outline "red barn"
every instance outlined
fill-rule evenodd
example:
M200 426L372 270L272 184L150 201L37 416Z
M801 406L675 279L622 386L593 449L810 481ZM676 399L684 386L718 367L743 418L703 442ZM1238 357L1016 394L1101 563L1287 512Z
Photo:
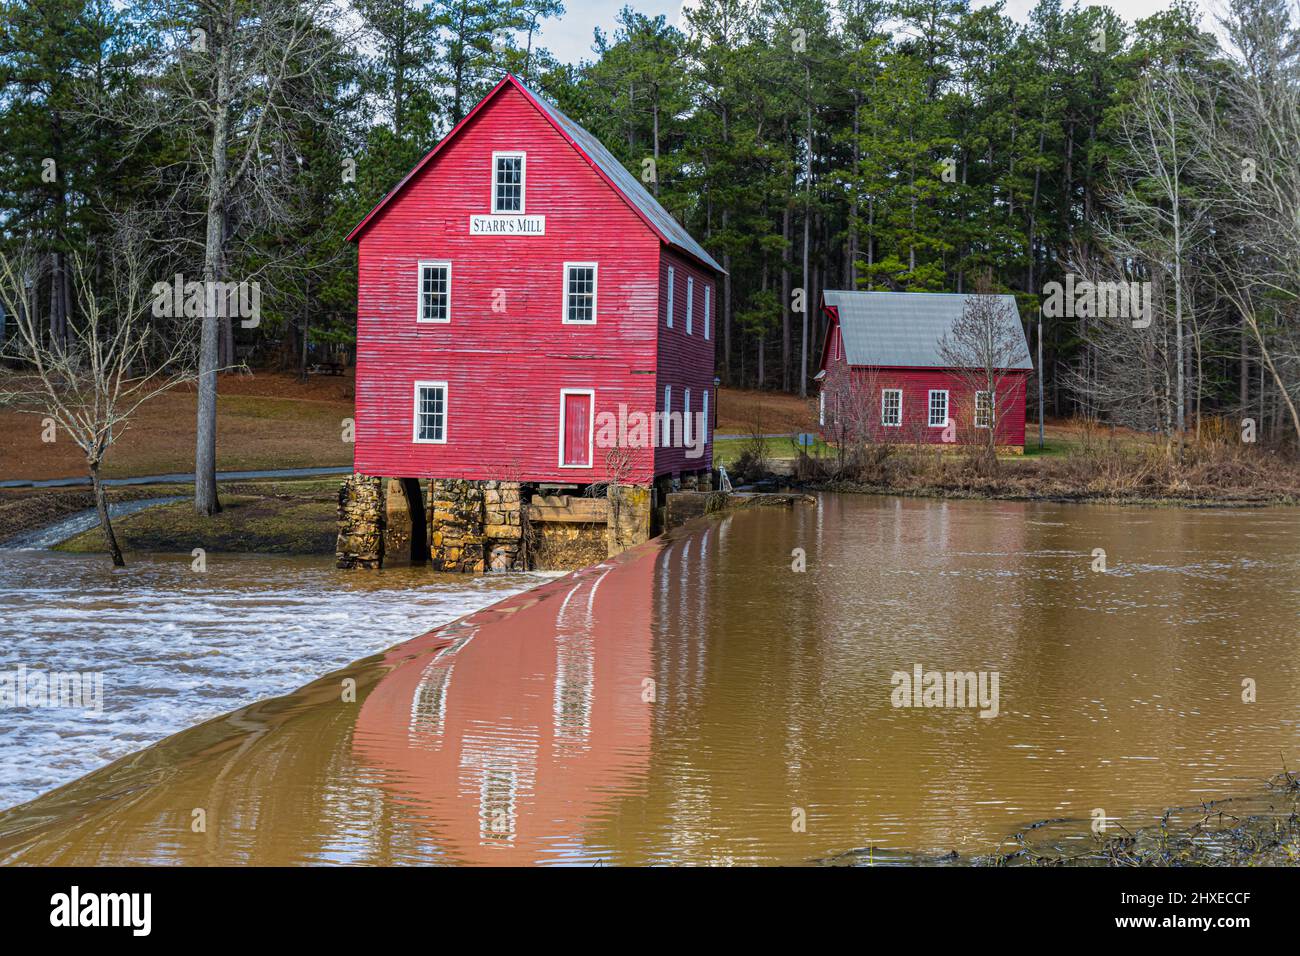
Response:
M661 476L707 475L711 466L718 264L597 139L512 76L507 76L349 233L359 257L355 470L364 475L528 482L581 486L618 476L623 483L648 485Z
M821 305L829 320L819 370L819 418L825 438L839 441L847 430L875 442L976 444L986 442L989 426L994 428L996 445L1002 450L1024 451L1026 384L1033 367L1013 295L987 296L989 335L997 347L991 350L1006 357L990 370L953 366L950 343L972 296L962 294L843 291L826 290ZM980 387L979 379L991 379L993 388Z

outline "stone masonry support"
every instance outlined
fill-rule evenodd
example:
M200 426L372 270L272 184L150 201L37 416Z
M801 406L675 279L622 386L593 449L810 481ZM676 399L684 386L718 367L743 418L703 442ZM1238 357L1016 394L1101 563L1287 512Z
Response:
M336 546L336 566L342 569L377 569L382 566L384 541L385 511L383 479L356 473L345 480L340 489L338 499L338 515L339 531Z

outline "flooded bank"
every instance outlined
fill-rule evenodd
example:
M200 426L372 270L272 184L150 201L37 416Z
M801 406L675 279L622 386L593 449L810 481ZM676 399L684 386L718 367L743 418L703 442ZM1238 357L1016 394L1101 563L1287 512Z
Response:
M1007 835L1039 819L1103 815L1130 830L1150 824L1160 808L1253 791L1283 763L1300 766L1300 511L1194 511L1028 503L907 500L828 495L805 507L737 512L666 536L581 573L552 581L308 685L186 731L0 817L0 861L39 863L804 863L875 845L915 859L996 853ZM981 718L979 706L897 707L897 675L931 671L997 675L997 716Z

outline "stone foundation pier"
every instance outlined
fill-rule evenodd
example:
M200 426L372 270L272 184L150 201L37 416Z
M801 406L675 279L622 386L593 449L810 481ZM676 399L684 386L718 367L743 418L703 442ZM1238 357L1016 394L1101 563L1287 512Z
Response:
M384 550L385 510L383 479L357 473L351 476L343 483L338 496L338 516L339 530L336 548L336 566L342 569L379 569L382 565Z
M388 562L430 563L434 571L470 573L583 567L649 540L653 531L652 489L636 485L612 486L594 497L577 494L543 494L535 484L496 480L431 479L423 501L419 478L383 478L355 474L340 489L337 563L340 568L377 568Z

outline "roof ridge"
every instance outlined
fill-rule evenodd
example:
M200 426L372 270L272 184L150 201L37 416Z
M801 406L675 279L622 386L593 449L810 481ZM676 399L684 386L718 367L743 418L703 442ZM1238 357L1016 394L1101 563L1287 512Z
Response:
M660 239L664 243L680 250L720 273L726 272L691 235L686 229L603 144L596 136L576 122L547 98L535 92L512 73L507 72L488 94L478 101L454 127L434 145L406 175L374 205L366 215L348 234L347 241L354 240L381 210L400 193L503 87L512 85L541 113L569 144Z

